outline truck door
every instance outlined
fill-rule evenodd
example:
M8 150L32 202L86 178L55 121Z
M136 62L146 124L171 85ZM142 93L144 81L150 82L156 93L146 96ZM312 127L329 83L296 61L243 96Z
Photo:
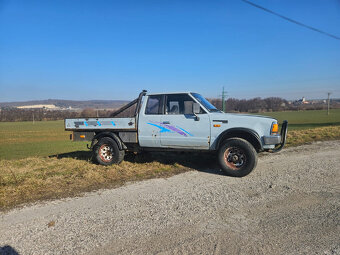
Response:
M143 147L160 147L160 139L161 139L160 135L162 131L161 124L160 126L163 109L163 100L164 96L160 95L151 95L145 98L147 99L142 103L141 112L139 113L138 130L139 144Z
M165 114L162 115L161 121L161 125L163 129L161 133L161 146L171 148L182 148L205 149L209 149L210 135L210 122L209 115L202 109L200 110L200 114L197 114L197 118L194 114L184 114L184 106L195 102L188 94L170 94L165 96Z

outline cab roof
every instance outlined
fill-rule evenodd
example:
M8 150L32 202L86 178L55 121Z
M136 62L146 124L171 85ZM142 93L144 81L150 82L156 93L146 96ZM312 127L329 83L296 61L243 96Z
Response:
M156 95L173 94L184 94L195 93L197 92L187 91L183 91L179 92L168 92L152 93L148 93L146 94L147 96Z

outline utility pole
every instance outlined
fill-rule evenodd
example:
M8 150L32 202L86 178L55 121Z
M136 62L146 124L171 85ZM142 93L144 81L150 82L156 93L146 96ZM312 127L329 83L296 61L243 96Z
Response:
M222 92L222 96L221 94L222 98L222 111L224 112L226 111L225 107L226 109L225 103L225 99L227 95L227 93L228 92L224 91L224 87L223 85Z
M328 94L328 102L327 111L327 115L329 115L330 103L330 98L331 92L326 93Z
M35 123L34 116L34 112L32 113L33 115L33 125Z

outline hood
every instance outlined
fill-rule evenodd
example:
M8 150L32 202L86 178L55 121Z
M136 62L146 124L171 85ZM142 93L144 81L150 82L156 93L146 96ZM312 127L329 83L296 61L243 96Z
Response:
M228 119L228 117L242 117L259 118L270 119L274 121L275 119L271 117L267 116L259 115L246 114L238 113L229 113L217 112L215 113L211 113L212 118L220 118L224 120L224 119Z
M245 114L239 113L224 113L227 115L243 116L251 117L264 118L276 120L273 118L268 116L260 115Z

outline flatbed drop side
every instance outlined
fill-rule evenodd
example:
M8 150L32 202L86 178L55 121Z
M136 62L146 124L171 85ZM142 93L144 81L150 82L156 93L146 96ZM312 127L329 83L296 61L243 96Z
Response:
M92 141L89 147L93 152L94 160L103 165L109 165L115 163L119 163L124 159L125 151L139 152L144 151L208 151L217 153L220 166L228 175L240 177L249 174L257 165L257 153L262 151L277 152L281 150L285 144L288 122L284 120L280 134L277 120L268 117L239 114L224 113L218 110L199 94L191 92L148 94L144 89L139 95L139 97L115 112L108 118L93 118L65 119L65 130L73 132L71 139L75 141ZM134 116L127 118L115 117L132 106L136 105Z

